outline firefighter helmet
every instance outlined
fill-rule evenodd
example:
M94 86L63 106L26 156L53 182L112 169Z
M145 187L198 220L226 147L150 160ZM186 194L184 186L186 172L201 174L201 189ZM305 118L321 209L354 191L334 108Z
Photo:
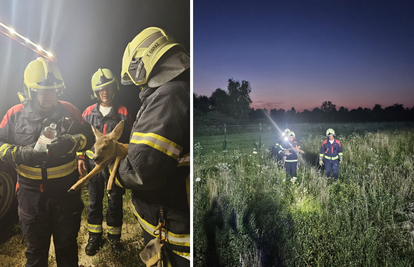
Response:
M335 131L331 128L329 128L326 132L326 136L328 137L329 136L335 136Z
M96 92L106 88L109 86L112 86L113 90L112 98L114 98L115 92L117 90L119 90L119 85L117 80L110 69L104 68L103 69L99 68L94 74L91 79L91 86L94 93L94 98L99 98L98 94Z
M55 90L60 96L65 88L61 73L56 64L42 57L38 57L37 59L30 62L27 66L24 72L24 93L27 100L31 100L31 91L37 92L41 92L43 90Z
M295 139L295 133L292 131L290 131L288 135L288 137L294 137Z
M155 27L150 27L145 29L134 38L127 46L124 53L122 62L121 81L123 85L135 84L136 85L143 85L147 83L153 69L160 58L169 50L174 47L176 47L182 51L185 52L184 46L178 43L176 43L172 36L162 29Z

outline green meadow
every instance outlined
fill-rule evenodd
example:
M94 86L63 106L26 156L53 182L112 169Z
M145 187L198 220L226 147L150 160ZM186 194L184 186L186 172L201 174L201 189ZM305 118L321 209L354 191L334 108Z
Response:
M193 179L194 207L194 266L412 266L414 259L414 196L413 192L414 164L414 128L403 128L398 130L379 130L354 132L350 129L337 130L337 139L341 142L344 153L344 161L340 166L338 183L325 177L323 169L317 165L319 149L324 139L324 131L302 133L298 131L296 137L305 154L300 156L297 181L293 182L286 175L281 163L271 156L271 148L279 137L275 131L254 131L224 135L194 136L194 175Z

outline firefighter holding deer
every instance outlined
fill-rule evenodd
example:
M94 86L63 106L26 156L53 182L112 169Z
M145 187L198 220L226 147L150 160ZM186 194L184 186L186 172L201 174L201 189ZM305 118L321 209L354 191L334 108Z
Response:
M85 109L82 116L90 125L94 127L101 133L105 135L113 131L116 126L120 121L124 121L124 126L119 142L124 143L128 143L131 126L131 118L126 108L115 101L115 95L119 88L118 82L111 70L104 68L99 68L92 77L91 82L92 91L97 102ZM89 194L90 202L88 208L88 226L89 236L88 243L85 248L85 253L91 256L96 254L99 250L103 243L102 235L103 231L102 223L103 219L103 206L104 190L109 176L108 169L90 179L87 186ZM108 208L106 216L108 237L112 250L117 253L122 251L122 243L120 242L123 216L123 196L126 190L118 185L114 185L108 193ZM94 157L95 153L94 146L85 152L78 153L79 160L78 165L80 174L84 174L86 170L90 171L94 168L98 160Z

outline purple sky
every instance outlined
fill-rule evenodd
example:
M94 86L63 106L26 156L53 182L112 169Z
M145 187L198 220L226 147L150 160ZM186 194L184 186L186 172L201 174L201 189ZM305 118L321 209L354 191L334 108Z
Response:
M320 106L323 101L330 100L339 107L344 106L350 109L361 107L372 108L376 104L380 104L384 107L399 103L407 107L414 107L414 1L317 1L255 1L210 1L194 1L194 35L193 39L194 79L194 90L196 94L210 96L213 91L218 88L226 89L228 78L250 81L252 89L251 96L254 108L278 108L289 109L293 107L300 111Z

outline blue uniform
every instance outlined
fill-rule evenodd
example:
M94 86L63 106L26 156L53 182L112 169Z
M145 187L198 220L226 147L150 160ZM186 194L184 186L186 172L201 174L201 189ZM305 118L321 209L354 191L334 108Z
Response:
M334 180L337 181L338 177L339 163L339 159L342 158L343 153L342 152L342 147L339 141L335 139L334 140L332 144L328 141L330 140L325 140L322 144L320 150L320 159L324 160L325 169L325 173L327 177L330 177L330 173L332 172L332 177L334 177Z
M276 149L278 154L283 157L286 157L285 162L285 169L287 174L291 177L296 177L297 175L297 170L298 154L295 149L298 145L297 141L295 140L291 142L287 141L285 141L276 144ZM288 153L284 152L287 149L289 149Z

